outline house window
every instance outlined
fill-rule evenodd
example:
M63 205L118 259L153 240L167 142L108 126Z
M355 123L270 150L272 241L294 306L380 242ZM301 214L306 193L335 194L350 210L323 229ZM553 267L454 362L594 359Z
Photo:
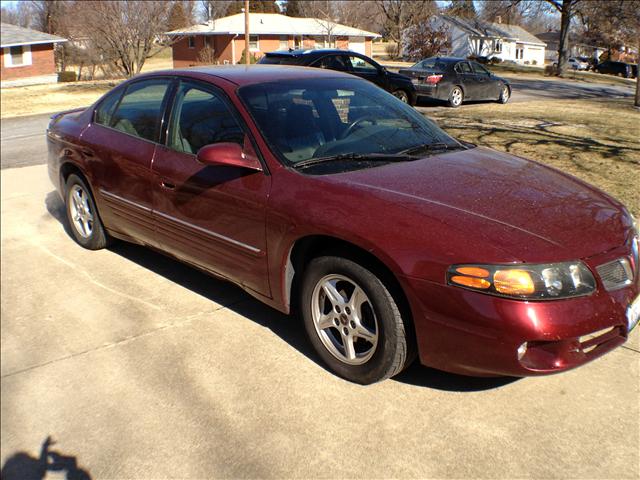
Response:
M279 49L282 50L286 50L289 48L288 37L287 35L281 35L279 38Z
M192 48L191 49L195 48L195 37L193 36L189 36L188 39L188 48Z
M524 55L524 47L522 46L517 46L516 49L516 60L518 60L523 59Z
M14 67L27 66L32 64L32 60L30 46L18 46L8 47L4 49L4 59L5 67Z
M502 53L502 41L500 40L496 40L495 43L495 53Z
M250 35L249 38L249 49L252 51L259 51L259 36L257 35Z

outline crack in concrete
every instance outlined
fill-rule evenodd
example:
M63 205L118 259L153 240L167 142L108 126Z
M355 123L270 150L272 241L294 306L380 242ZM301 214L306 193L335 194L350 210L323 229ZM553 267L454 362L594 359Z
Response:
M139 302L155 310L162 310L162 308L157 305L142 299L114 289L104 284L97 280L88 272L80 268L73 263L57 255L42 245L30 239L30 243L41 250L65 265L88 278L89 281L95 285L109 292L123 297L133 301Z

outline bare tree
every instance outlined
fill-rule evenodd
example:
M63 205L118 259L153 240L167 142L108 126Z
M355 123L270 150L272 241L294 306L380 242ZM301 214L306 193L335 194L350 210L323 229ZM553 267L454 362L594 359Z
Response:
M166 45L158 41L167 29L169 13L171 3L158 0L151 0L142 2L131 0L121 0L119 1L90 1L82 2L81 8L75 12L81 16L81 21L77 22L79 34L85 38L90 47L107 63L111 64L120 74L129 77L139 73L146 60L160 52Z
M404 47L404 52L408 58L415 61L421 59L430 57L441 53L442 49L451 48L449 29L444 25L436 26L431 22L426 21L418 25L415 25L407 29L403 43Z
M418 0L410 2L406 2L401 0L377 0L376 3L382 14L384 21L384 32L389 39L396 43L398 49L402 39L402 33L410 26L419 24L427 19L438 11L436 3L431 0ZM399 50L396 50L395 56L399 56Z
M210 21L226 16L230 6L233 2L229 0L200 0L199 5L200 9L200 13L204 21Z
M635 60L640 66L640 0L612 0L605 2L589 0L581 3L579 16L585 29L584 34L585 39L595 44L607 47L610 58L614 50L618 50L633 45L638 49ZM640 107L640 75L636 82L636 92L634 104Z

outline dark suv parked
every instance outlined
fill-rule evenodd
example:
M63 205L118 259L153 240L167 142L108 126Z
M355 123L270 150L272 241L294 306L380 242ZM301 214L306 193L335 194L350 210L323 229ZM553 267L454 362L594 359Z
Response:
M596 72L624 76L622 77L629 78L637 75L637 71L634 71L633 65L622 62L617 61L613 61L607 60L596 65L594 69Z
M355 75L368 80L391 93L402 101L411 105L415 105L417 96L415 89L409 77L391 72L367 56L351 51L335 49L319 49L317 50L290 50L269 52L259 60L259 64L273 64L315 67L336 70Z

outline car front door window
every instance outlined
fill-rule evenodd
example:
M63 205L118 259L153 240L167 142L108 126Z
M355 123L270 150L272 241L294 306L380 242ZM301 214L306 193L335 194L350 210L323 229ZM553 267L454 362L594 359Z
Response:
M377 67L372 64L364 59L360 57L354 56L350 56L349 59L351 63L353 71L357 73L372 74L377 74L378 70Z
M175 98L173 111L171 116L168 146L177 151L195 155L201 148L207 145L222 142L229 142L243 144L244 134L242 129L236 119L222 99L214 92L202 89L188 83L182 83Z
M348 65L344 56L340 55L330 55L325 57L324 57L318 61L317 65L319 68L330 69L340 71L348 71Z

